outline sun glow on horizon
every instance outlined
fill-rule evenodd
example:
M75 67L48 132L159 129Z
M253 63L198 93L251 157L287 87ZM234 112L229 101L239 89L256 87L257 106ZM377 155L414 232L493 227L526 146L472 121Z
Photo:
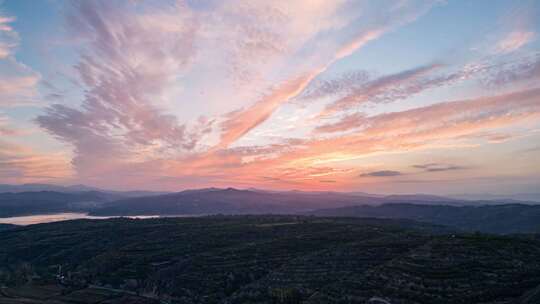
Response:
M190 188L217 187L385 192L434 193L535 192L540 182L540 5L534 1L393 1L383 4L371 1L342 0L334 1L198 1L169 0L149 2L131 1L54 1L7 0L0 3L0 183L86 184L99 187L118 189L178 190Z

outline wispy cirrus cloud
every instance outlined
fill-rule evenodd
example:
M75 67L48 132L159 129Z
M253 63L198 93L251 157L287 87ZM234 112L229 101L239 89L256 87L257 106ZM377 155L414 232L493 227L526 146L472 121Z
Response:
M413 20L429 8L430 4L414 3L397 7L393 10L380 10L370 17L363 10L349 11L343 8L364 4L322 1L305 3L301 1L285 5L279 2L257 2L237 1L234 6L213 3L210 11L178 0L173 6L159 7L142 4L134 7L127 2L114 2L99 1L72 4L67 21L82 40L80 59L75 67L85 91L81 106L57 104L47 108L45 112L37 117L36 122L56 138L73 145L75 156L73 163L81 176L92 176L103 170L129 163L144 163L185 157L194 153L209 157L205 150L210 146L210 154L229 147L242 137L265 121L284 103L299 95L313 79L333 63L394 28ZM223 79L225 84L233 83L256 88L254 93L240 86L238 96L259 96L251 105L214 119L183 121L169 109L190 106L183 101L169 98L183 84L179 80L187 73L204 73L214 61L216 73L232 73ZM300 58L305 59L302 65L291 64ZM213 140L203 141L203 137L215 138L214 145L208 145ZM109 155L105 164L99 160Z
M329 104L321 114L323 116L329 115L339 111L347 110L353 107L366 102L371 102L376 103L403 99L421 90L420 86L414 81L440 67L437 63L431 65L423 66L391 75L384 76L355 86L343 97Z
M317 126L314 130L317 133L331 133L335 132L346 131L357 128L363 126L362 122L366 120L366 115L362 113L356 113L352 114L341 117L339 121L333 123L329 123Z
M16 19L15 17L2 15L0 10L0 107L13 106L23 104L28 104L35 103L36 91L36 87L41 77L29 67L17 61L14 57L14 53L20 41L19 35L11 25Z
M38 105L38 99L37 86L41 78L40 75L25 65L11 58L7 58L3 60L0 60L0 107L11 107L21 105Z
M73 163L79 172L93 174L102 165L133 160L153 159L156 153L163 155L175 150L191 150L196 145L199 135L188 131L185 125L179 122L174 115L164 113L159 106L159 98L174 82L179 72L185 69L194 55L193 40L198 27L181 5L169 7L167 11L160 10L139 14L126 4L97 1L74 3L68 20L77 34L88 40L76 69L87 90L81 108L76 108L58 104L50 107L36 119L37 123L56 137L74 146L76 155ZM106 164L101 160L107 156ZM185 18L176 20L175 16Z
M481 82L488 87L492 87L505 86L522 82L534 81L540 78L540 53L535 53L528 56L520 57L508 62L503 62L498 64L488 65L486 64L481 68L487 72L483 73L480 79Z
M19 37L17 33L10 24L15 21L15 17L7 16L3 15L0 10L0 60L9 57L12 53L14 49L18 44L19 40Z
M17 60L15 54L20 42L19 35L12 25L15 21L16 17L3 15L0 9L0 111L0 160L0 180L4 182L19 183L42 181L49 181L53 179L69 177L71 173L69 161L63 154L57 154L36 150L26 144L19 143L19 139L29 135L30 129L21 127L16 118L12 118L5 109L9 111L20 106L34 106L39 105L37 87L41 78L39 74L26 65Z
M451 171L468 169L468 167L450 164L434 163L428 163L424 164L414 165L412 167L417 169L421 169L426 172L438 172Z
M498 42L495 48L495 52L504 54L513 52L519 49L527 44L532 41L535 37L535 33L531 31L513 31L505 36L502 40Z
M225 185L231 182L240 185L251 186L261 183L271 182L274 187L314 187L314 183L319 184L320 176L331 176L342 188L354 184L357 170L335 167L334 164L372 155L389 153L400 153L444 147L459 147L464 135L476 134L480 131L493 130L533 121L540 117L540 90L536 89L459 101L445 102L406 111L376 115L359 123L365 126L360 132L349 133L333 137L285 142L281 145L262 146L256 149L245 148L233 150L221 150L215 153L191 157L169 162L168 166L175 172L180 172L197 180L208 180L215 185ZM421 171L439 172L463 169L466 167L452 164L421 164ZM257 176L253 176L253 172L257 172Z
M350 114L350 109L357 109L365 103L389 103L410 98L419 93L444 86L450 86L469 79L474 79L488 87L505 85L518 83L524 81L530 81L540 77L540 57L537 55L521 57L510 61L484 63L480 64L468 64L454 71L444 71L444 66L440 64L423 66L397 73L354 84L348 85L349 78L347 77L332 81L331 87L326 82L313 90L320 96L336 95L340 91L345 92L345 95L328 104L319 115L319 119L341 114L336 120L315 127L314 132L319 133L330 133L350 130L361 126L360 122L365 121L365 114L359 112Z
M0 180L7 183L24 183L41 181L42 182L50 182L56 179L63 180L69 178L72 174L71 167L68 160L64 154L58 154L42 153L25 146L17 144L0 139Z
M366 27L358 27L351 36L336 42L326 42L333 46L322 52L323 55L306 54L311 57L320 58L306 71L297 73L287 80L279 84L275 89L248 108L244 110L239 111L225 121L222 126L222 136L220 142L216 147L221 148L226 147L269 118L272 113L282 104L289 101L297 96L319 75L323 72L331 65L338 60L347 56L371 41L376 39L397 26L410 22L426 11L430 5L421 5L418 7L414 5L405 6L400 6L400 10L390 11L386 11L383 15L379 16L381 20L372 20L374 24L370 24ZM357 25L356 21L369 17L361 15L354 17L348 26L353 27ZM331 32L324 35L332 37ZM300 50L302 54L306 50Z
M540 91L536 89L508 94L460 101L447 102L410 110L373 116L360 123L366 127L360 132L352 133L340 136L303 142L301 146L275 159L275 163L291 163L297 166L306 165L327 164L379 153L390 151L394 154L398 151L404 152L422 149L437 148L442 142L446 145L459 144L464 135L476 133L480 131L490 130L534 120L540 117ZM338 154L334 148L340 147Z
M0 135L1 135L5 138L9 136L11 136L22 135L24 132L12 126L12 124L8 116L0 112Z
M64 37L56 55L64 57L61 64L73 67L60 78L41 76L30 68L47 66L29 59L27 67L22 59L39 58L39 51L28 50L14 57L19 41L38 47L37 41L20 40L14 28L24 24L7 17L0 19L0 35L9 34L12 42L0 46L0 106L8 107L8 119L0 120L0 133L6 150L2 154L2 180L45 180L46 173L63 178L72 174L72 181L108 187L137 188L153 187L171 190L190 187L219 186L267 186L274 188L310 188L357 189L362 183L409 180L412 172L430 178L477 173L454 164L417 164L424 167L410 168L410 159L422 159L416 153L458 153L458 149L473 149L494 143L493 148L515 143L525 145L521 139L540 119L538 86L533 82L540 77L538 55L534 51L537 30L529 26L507 26L490 37L500 38L478 52L470 52L465 43L450 32L448 41L459 40L455 54L443 53L438 45L416 40L416 30L428 41L439 39L423 29L431 20L422 19L419 26L413 22L428 11L435 3L427 1L390 1L385 3L339 0L260 1L256 0L148 2L122 0L112 1L59 2L70 36ZM30 139L23 136L18 126L27 127L27 117L58 141L35 135ZM51 153L55 144L62 145L65 153ZM42 75L53 75L57 68L46 67ZM27 107L41 102L46 108ZM51 149L36 149L39 144ZM467 166L476 167L473 159ZM44 40L55 39L43 34Z
M344 92L349 92L356 87L369 81L373 76L366 71L349 71L337 77L330 79L316 79L306 88L298 98L306 102L330 96L340 95Z

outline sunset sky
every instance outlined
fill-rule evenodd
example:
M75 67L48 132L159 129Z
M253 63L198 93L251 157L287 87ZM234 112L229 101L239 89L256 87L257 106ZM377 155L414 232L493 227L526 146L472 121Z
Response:
M538 192L540 181L540 1L423 1L259 0L114 1L0 0L0 183L83 184L111 189L176 190L207 187L356 191L380 193L432 193L437 194Z

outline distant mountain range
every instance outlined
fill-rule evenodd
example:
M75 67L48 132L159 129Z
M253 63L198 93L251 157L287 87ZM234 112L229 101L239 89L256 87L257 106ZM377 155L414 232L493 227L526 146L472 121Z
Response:
M44 185L27 185L26 188L22 187L9 188L13 190L33 189L33 192L10 192L0 193L0 217L65 212L88 212L94 215L119 216L126 215L175 215L184 214L195 215L224 213L229 214L300 213L320 209L365 204L379 204L384 203L384 198L333 192L302 192L298 191L276 192L257 190L240 190L232 188L223 189L215 188L188 190L176 193L156 194L140 196L144 193L101 191L91 190L81 187L73 187L49 188ZM75 189L84 190L80 192L74 191ZM43 191L43 187L50 190ZM50 191L56 189L62 191Z
M106 202L129 198L142 196L150 198L154 195L163 194L158 192L142 191L129 191L125 192L105 190L82 185L62 186L43 184L35 184L13 185L0 184L0 217L7 217L25 215L45 214L65 212L88 212L99 207Z
M291 191L282 192L255 190L242 190L231 188L224 189L214 188L191 190L148 197L140 197L123 199L105 203L99 208L91 212L92 215L163 215L186 214L262 214L266 213L283 214L294 214L310 212L314 210L364 205L373 206L387 204L440 205L451 206L473 206L505 204L510 202L500 201L469 201L430 195L403 195L375 196L362 194L333 192L313 192Z
M384 202L382 198L360 196L351 194L332 192L302 192L298 191L278 192L255 190L240 190L232 188L223 189L213 188L190 190L174 193L150 197L130 198L106 203L100 208L92 211L91 215L163 215L186 214L259 214L272 213L277 214L290 213L299 213L324 208L366 204L379 204Z
M147 192L129 192L101 191L82 186L52 188L63 191L12 192L0 193L0 217L68 212L83 212L95 216L120 216L153 215L170 216L181 215L240 214L307 214L318 216L401 218L448 226L462 230L502 233L540 232L540 206L532 202L516 202L512 200L483 200L475 201L421 194L413 195L397 195L383 196L358 193L287 191L283 192L252 189L248 190L211 188L190 190L174 193L159 194L153 192L145 196L138 196ZM41 189L49 186L33 184L10 189Z
M540 202L540 193L518 193L516 194L507 195L499 194L468 194L452 195L451 197L456 199L467 200L485 200L500 201L502 200L507 201L511 200L518 201L529 201Z
M34 183L30 184L13 185L9 184L0 184L0 193L13 192L11 193L29 192L50 191L66 193L91 192L92 191L105 193L110 194L118 195L120 197L128 197L149 196L163 194L167 192L145 191L124 191L106 190L94 187L83 185L75 185L65 186L46 184L39 184Z
M101 192L92 191L73 193L69 193L50 191L36 191L38 192L0 193L0 217L6 217L22 215L41 214L65 212L85 212L97 208L104 202L119 199L116 196Z
M394 195L382 197L365 196L332 192L302 192L298 191L280 192L210 188L212 189L192 190L151 197L132 198L104 203L101 207L91 211L91 215L104 216L127 215L163 215L186 214L192 215L213 214L305 214L320 216L368 217L383 218L402 218L448 226L461 230L497 233L525 233L540 232L540 205L514 204L505 204L501 201L467 201L428 195Z

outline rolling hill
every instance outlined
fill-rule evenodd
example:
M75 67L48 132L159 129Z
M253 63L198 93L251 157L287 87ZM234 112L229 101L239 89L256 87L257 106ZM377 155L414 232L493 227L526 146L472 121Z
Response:
M318 210L309 214L320 216L355 217L394 218L402 218L448 226L465 231L476 231L507 234L508 233L540 233L540 206L536 205L513 204L497 205L462 206L436 205L423 205L404 203L398 204L385 204L378 206L352 206L337 208Z
M211 216L192 218L79 220L27 226L0 232L0 287L0 303L53 303L58 304L85 303L200 303L309 303L381 303L404 304L431 303L536 304L540 282L540 239L536 235L513 237L449 232L441 227L405 220L306 217L302 216Z

